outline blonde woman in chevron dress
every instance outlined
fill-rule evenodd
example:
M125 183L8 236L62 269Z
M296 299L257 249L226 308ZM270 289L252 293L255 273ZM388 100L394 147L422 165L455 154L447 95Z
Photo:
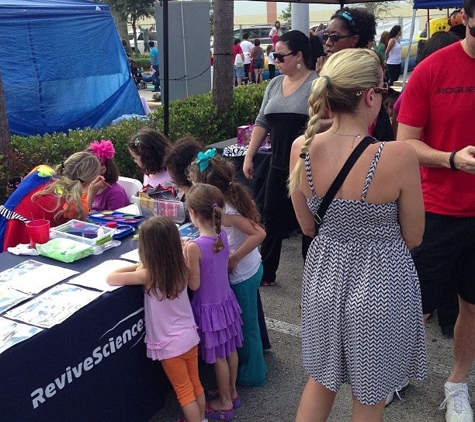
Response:
M304 234L314 237L306 258L302 287L302 324L303 364L310 377L301 396L296 422L318 422L328 420L337 391L344 382L350 384L353 397L352 422L382 421L386 397L407 377L422 379L426 377L427 361L419 282L409 250L421 243L424 226L424 214L417 158L413 149L403 142L380 143L376 140L366 148L353 167L327 210L316 237L314 217L327 191L354 148L368 134L368 128L376 117L387 89L383 82L383 71L378 54L366 49L347 49L333 55L328 59L313 86L310 98L310 118L306 133L294 142L290 163L291 173L289 187L297 217ZM329 113L333 116L333 124L329 130L319 133L319 119Z

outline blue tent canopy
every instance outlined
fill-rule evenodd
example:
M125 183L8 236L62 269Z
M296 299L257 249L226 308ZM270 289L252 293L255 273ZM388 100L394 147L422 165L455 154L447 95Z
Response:
M447 8L459 8L463 7L463 0L415 0L414 2L413 9L426 9Z
M56 132L66 132L70 129L96 128L109 125L113 120L125 114L144 114L138 91L129 71L129 64L108 5L82 0L53 0L49 1L21 0L0 0L0 72L2 76L6 107L11 133L26 136Z

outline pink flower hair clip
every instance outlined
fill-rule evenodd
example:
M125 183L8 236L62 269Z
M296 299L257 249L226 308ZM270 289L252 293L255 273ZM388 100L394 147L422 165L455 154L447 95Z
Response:
M105 165L108 159L113 159L115 154L115 150L113 145L110 140L101 140L92 142L89 146L90 151L99 159L102 165Z

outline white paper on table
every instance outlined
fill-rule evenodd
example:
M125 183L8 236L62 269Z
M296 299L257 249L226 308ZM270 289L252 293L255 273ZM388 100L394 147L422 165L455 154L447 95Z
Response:
M9 287L27 294L36 294L47 288L52 286L73 275L78 273L78 271L68 269L53 265L46 264L33 260L28 260L16 266L0 273L0 282L2 287Z
M140 262L139 254L138 253L138 249L135 249L121 255L120 257L123 259L129 260L137 263Z
M17 304L25 300L30 298L31 296L11 288L0 287L0 314Z
M29 324L45 328L50 328L57 324L61 323L77 311L91 302L102 294L102 292L88 290L80 287L71 285L65 283L53 287L35 298L5 313L4 316L13 319Z
M107 276L114 270L132 265L131 263L123 260L107 260L74 278L68 281L69 284L92 288L102 292L111 291L121 287L122 286L110 286L106 281Z
M3 318L0 317L0 353L9 348L25 340L42 331L42 329Z

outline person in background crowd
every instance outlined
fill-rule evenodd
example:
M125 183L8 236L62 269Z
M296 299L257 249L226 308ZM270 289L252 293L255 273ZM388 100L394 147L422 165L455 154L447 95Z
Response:
M195 184L187 194L186 205L193 223L199 229L200 235L196 240L187 241L184 246L185 257L189 268L189 288L194 291L191 303L200 338L200 355L206 363L213 364L218 388L218 396L213 398L207 403L205 413L208 418L228 421L234 419L234 410L242 404L236 388L236 380L238 368L238 359L237 348L242 347L243 338L241 329L242 321L240 316L241 310L228 281L229 246L226 232L222 232L221 222L225 203L222 193L214 186L203 184Z
M267 235L261 246L261 252L264 270L262 285L275 285L276 275L280 259L283 236L296 227L295 215L288 194L287 185L290 151L293 140L304 131L308 117L308 100L312 83L317 77L317 73L311 69L316 60L313 56L309 38L302 32L294 30L282 35L277 42L274 56L281 75L274 78L267 86L259 113L254 125L249 146L243 164L243 173L250 180L253 176L253 160L259 148L264 142L269 131L272 145L271 163L266 186L263 213L263 219Z
M327 55L317 59L316 71L318 73L326 59L334 53L349 48L367 48L368 44L373 41L376 34L376 21L374 15L370 12L363 8L353 8L345 7L332 16L331 20L324 35L325 45L324 45ZM370 130L370 134L381 141L391 141L395 139L390 120L384 108L382 106L376 119L372 124Z
M149 28L147 28L143 30L143 36L144 48L144 52L146 52L150 51L150 47L149 44L151 32Z
M467 381L467 376L475 357L475 280L471 270L475 263L475 147L473 110L475 106L475 71L475 0L465 0L462 20L466 30L466 38L432 54L416 66L407 84L398 116L398 140L408 142L417 152L421 169L426 218L426 226L422 244L413 254L421 285L423 309L426 318L436 308L448 285L456 284L459 300L459 311L454 331L454 359L451 373L444 386L445 396L441 408L446 408L446 421L472 422L473 418Z
M0 208L0 250L4 251L21 243L30 243L25 223L30 220L41 219L46 219L50 221L52 227L60 225L71 219L85 220L89 212L88 197L94 197L97 191L105 186L104 176L100 176L101 164L97 157L87 152L78 152L73 154L54 170L48 166L42 165L35 168L22 181L5 203Z
M244 77L244 54L242 49L240 45L240 39L234 39L233 48L233 61L234 65L233 70L234 74L235 86L240 86L242 85L242 81ZM236 56L239 54L242 60L242 65L237 66L236 61Z
M138 251L141 263L120 268L107 276L107 283L113 286L142 285L144 292L145 341L147 349L147 357L161 361L162 367L174 389L185 417L177 422L205 422L205 399L204 390L199 378L198 359L198 350L199 336L187 292L188 276L188 269L183 255L181 242L178 230L174 222L167 216L154 216L141 224Z
M281 26L280 21L276 21L273 27L270 31L269 33L269 37L271 40L273 44L274 50L277 42L277 41L282 34Z
M343 383L350 383L352 396L352 422L381 421L387 397L393 394L395 387L408 377L423 379L427 374L426 340L422 315L420 289L415 268L409 250L421 243L424 226L424 213L417 157L413 149L400 142L380 142L368 136L368 128L376 116L388 87L383 81L382 62L377 53L368 49L345 49L331 56L326 62L313 86L310 98L310 119L304 136L292 145L289 189L302 232L313 239L308 250L302 284L302 353L304 366L309 376L300 401L295 422L325 421L329 417L336 395ZM366 141L368 146L357 159L329 206L316 234L315 216L332 184L349 157ZM333 114L333 125L326 131L321 131L321 120L329 111Z
M240 44L240 46L243 52L244 56L244 83L249 83L250 81L249 71L251 62L251 49L253 48L253 44L249 40L249 33L245 32L243 35L243 40Z
M164 159L171 147L170 141L162 134L156 130L151 128L142 128L135 134L130 137L127 144L129 152L133 158L135 163L141 168L144 173L143 186L155 188L159 185L163 185L172 181L164 163Z
M251 50L251 56L254 72L254 79L255 83L262 83L262 74L264 66L264 51L260 45L260 39L256 38L254 41L254 46Z
M151 92L159 92L161 88L160 87L159 61L159 55L157 47L155 47L155 42L153 41L149 41L150 52L150 56L149 60L152 68L153 68L154 72L152 76L152 78L154 85L154 90Z
M389 37L389 31L383 31L381 34L376 50L380 55L383 61L387 60L386 59L386 50L388 45Z
M268 45L266 51L266 52L268 59L269 80L272 80L275 76L275 61L274 57L273 46L272 45Z
M386 63L389 75L389 80L388 84L391 86L398 80L401 72L402 50L402 46L400 40L402 34L402 30L400 25L396 25L391 28L388 35L389 40L387 46L385 54L386 56Z
M94 197L88 197L88 205L91 210L101 211L106 210L116 210L125 206L129 205L129 200L127 194L122 186L118 183L119 173L117 166L114 160L115 150L111 140L101 140L92 142L88 147L88 151L96 156L101 163L101 168L100 175L104 177L105 184L96 193Z

